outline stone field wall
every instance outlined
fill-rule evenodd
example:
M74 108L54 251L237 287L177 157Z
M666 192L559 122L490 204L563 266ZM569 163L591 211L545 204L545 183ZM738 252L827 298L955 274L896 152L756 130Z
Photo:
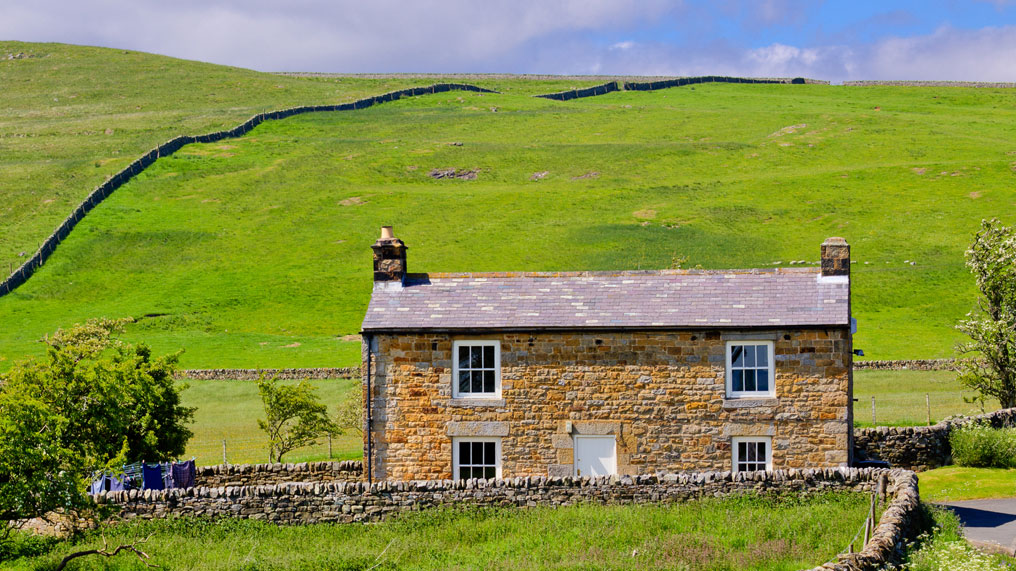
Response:
M854 370L957 370L956 359L946 358L944 359L902 360L886 360L854 361Z
M774 469L844 466L848 463L850 342L846 328L809 330L790 329L764 333L677 332L525 333L463 337L437 333L427 334L374 335L377 344L372 382L373 452L373 478L393 480L452 478L452 437L501 437L502 476L570 476L573 470L574 435L614 435L616 442L617 471L622 475L699 470L731 470L732 436L771 437ZM725 342L745 338L774 342L776 398L725 399ZM452 346L455 339L500 340L502 399L452 399ZM545 363L533 364L532 354L551 356Z
M885 460L895 467L919 471L927 470L948 464L951 459L951 448L949 442L949 433L955 428L971 422L985 422L997 428L1016 424L1016 408L1002 410L973 417L965 417L944 421L932 426L902 427L879 427L854 430L855 457Z
M1008 82L974 82L952 81L922 81L866 80L859 80L857 81L844 81L843 86L889 86L912 87L965 87L988 88L1011 88L1016 87L1016 83Z
M588 502L606 504L636 504L685 501L689 499L747 493L778 494L782 493L807 494L828 490L846 490L879 494L889 501L868 543L859 553L843 555L815 569L842 571L876 569L897 558L905 541L914 534L919 502L916 475L903 470L841 469L740 472L712 472L602 478L558 478L534 477L493 480L427 481L386 482L293 483L272 485L115 492L106 492L95 496L97 503L119 507L119 517L126 520L188 516L256 519L285 524L307 524L323 522L374 522L399 513L439 507L465 508L483 506L513 507L562 506Z
M229 486L262 486L296 482L340 482L359 481L363 474L363 464L359 461L344 461L340 462L316 462L289 464L276 463L272 464L260 464L200 466L196 468L195 486L211 488Z
M257 380L262 377L268 378L275 377L286 380L315 379L359 378L361 372L359 367L347 367L343 368L309 368L287 369L214 369L182 370L177 372L176 378L181 379L204 380Z

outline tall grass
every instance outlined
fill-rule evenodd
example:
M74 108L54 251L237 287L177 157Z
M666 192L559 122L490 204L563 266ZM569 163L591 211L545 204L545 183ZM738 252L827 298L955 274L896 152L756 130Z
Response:
M1016 428L1009 427L997 429L983 423L967 424L950 432L949 438L954 462L960 466L973 467L1016 468Z
M903 570L908 571L984 571L1015 568L1016 562L1011 558L999 555L990 555L977 550L965 541L961 524L955 513L946 508L924 503L923 509L930 524L930 529L921 535L915 543L909 548Z
M583 505L559 508L444 510L410 513L385 523L283 527L251 520L181 520L138 522L107 529L103 533L111 544L153 535L145 547L155 563L171 569L235 570L440 569L679 569L712 570L750 569L793 570L816 566L836 556L863 523L869 500L861 494L831 493L809 498L787 497L777 499L752 496L702 500L670 505L615 506ZM69 552L93 547L102 542L97 534L91 534L72 544L63 544L43 557L23 558L7 564L8 569L47 569ZM138 561L127 555L114 560L82 559L77 569L143 569Z

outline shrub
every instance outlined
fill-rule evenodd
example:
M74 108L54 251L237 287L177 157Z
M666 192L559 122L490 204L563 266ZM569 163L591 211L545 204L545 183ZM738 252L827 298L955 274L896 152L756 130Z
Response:
M960 466L981 467L1016 468L1016 428L1005 428L995 429L985 424L978 423L961 427L952 431L950 435L950 442L954 462Z

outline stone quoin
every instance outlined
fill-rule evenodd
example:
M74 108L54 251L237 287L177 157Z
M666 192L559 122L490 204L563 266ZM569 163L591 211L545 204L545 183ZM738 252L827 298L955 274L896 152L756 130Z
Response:
M739 471L845 467L851 463L852 356L849 245L841 238L830 238L821 245L821 268L585 272L407 273L406 245L386 226L373 249L374 288L363 324L364 474L368 480L428 480L503 477L637 475L681 471Z

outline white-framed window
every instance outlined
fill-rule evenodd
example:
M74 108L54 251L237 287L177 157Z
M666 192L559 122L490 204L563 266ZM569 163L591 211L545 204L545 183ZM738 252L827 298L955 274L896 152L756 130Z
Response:
M770 341L759 341L739 340L737 341L728 341L726 345L726 388L728 397L770 397L775 396L774 353L774 343Z
M454 398L501 398L500 345L499 341L474 340L453 341L453 356L452 393Z
M736 473L746 471L772 470L772 437L732 437L732 471Z
M482 478L501 478L501 437L457 437L452 439L453 447L453 479Z

